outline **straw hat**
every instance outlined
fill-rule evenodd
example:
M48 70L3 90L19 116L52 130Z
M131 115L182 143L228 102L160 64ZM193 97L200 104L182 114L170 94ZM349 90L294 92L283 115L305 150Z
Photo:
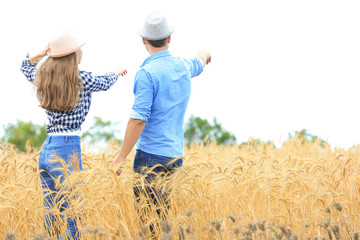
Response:
M76 51L82 47L85 43L84 41L81 41L74 36L71 32L63 32L60 34L48 44L50 44L50 50L48 53L50 57L60 57L68 55Z
M147 15L145 19L143 27L139 30L139 35L143 37L148 40L160 40L165 39L171 35L174 30L173 26L169 26L167 21L165 17L160 13L156 11L154 11Z

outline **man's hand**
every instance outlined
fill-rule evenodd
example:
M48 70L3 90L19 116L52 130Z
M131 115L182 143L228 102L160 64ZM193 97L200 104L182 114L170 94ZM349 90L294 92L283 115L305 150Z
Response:
M117 158L113 161L112 166L116 165L117 164L121 164L125 162L128 155L135 145L141 134L146 123L146 122L143 121L138 119L134 119L130 118L128 122L127 128L125 134L124 140L120 150L120 152ZM123 171L119 169L117 171L117 175L120 175Z
M125 157L118 155L118 157L112 162L111 166L113 167L118 164L122 164L121 165L125 163L126 159ZM116 170L116 174L119 176L123 172L120 168Z
M211 56L209 52L202 51L197 53L197 57L199 57L202 61L204 64L205 65L210 63L211 61Z

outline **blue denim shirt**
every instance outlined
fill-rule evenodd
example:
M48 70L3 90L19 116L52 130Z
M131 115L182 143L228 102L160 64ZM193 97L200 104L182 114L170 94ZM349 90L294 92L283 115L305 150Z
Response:
M151 55L142 64L140 69L135 76L134 89L135 100L130 117L134 119L139 119L146 122L144 129L137 143L137 148L145 152L168 157L177 157L183 155L184 134L183 131L184 117L190 95L191 87L191 78L197 76L202 72L204 67L202 62L199 58L194 58L189 60L182 58L171 56L168 50L164 50Z

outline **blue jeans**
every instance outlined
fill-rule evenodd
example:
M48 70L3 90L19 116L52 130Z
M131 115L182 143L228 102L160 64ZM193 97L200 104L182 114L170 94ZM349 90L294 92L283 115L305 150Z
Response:
M82 165L81 157L80 136L48 136L44 143L39 160L39 166L42 189L43 189L43 202L45 209L45 228L49 234L50 237L55 237L59 239L70 239L71 236L74 239L80 239L78 232L76 221L78 221L78 218L72 219L65 216L67 223L67 228L65 234L61 234L59 224L57 220L60 216L55 216L52 212L53 208L58 208L59 212L62 213L69 207L69 192L72 189L66 189L60 185L56 185L57 180L58 182L63 183L66 177L73 172L79 170L83 170ZM63 160L63 164L66 164L65 168L57 158ZM77 159L77 163L73 164L73 159ZM67 168L66 172L63 171Z
M152 183L156 180L157 176L169 177L177 168L181 167L183 163L183 159L179 159L173 162L174 158L157 155L148 153L141 150L137 148L133 167L134 171L145 176L146 183L144 187L140 183L135 183L134 188L134 192L137 204L140 198L144 198L151 202L157 207L156 210L160 218L166 219L167 213L168 208L169 210L168 197L168 192L162 190L155 187ZM144 221L144 218L147 214L147 208L140 209L138 205L136 207L140 214L140 218ZM153 226L150 226L150 230L153 230Z

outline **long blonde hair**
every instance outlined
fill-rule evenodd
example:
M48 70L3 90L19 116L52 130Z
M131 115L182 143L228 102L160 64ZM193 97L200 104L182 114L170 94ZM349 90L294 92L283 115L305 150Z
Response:
M82 82L79 76L77 59L76 57L76 53L74 53L58 58L48 57L38 70L35 82L37 89L37 96L40 102L41 107L48 110L61 111L65 111L75 109L79 103L80 93L82 86Z

